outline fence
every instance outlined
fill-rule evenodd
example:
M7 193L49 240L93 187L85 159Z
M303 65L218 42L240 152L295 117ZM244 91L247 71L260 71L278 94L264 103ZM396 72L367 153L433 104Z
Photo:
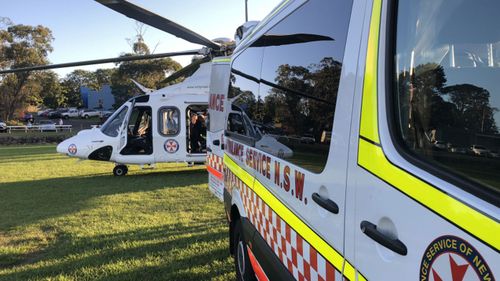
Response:
M72 125L32 125L30 126L7 126L6 129L7 132L10 133L13 131L23 131L27 133L28 132L39 132L56 131L54 132L63 131L67 131L71 132L72 130Z

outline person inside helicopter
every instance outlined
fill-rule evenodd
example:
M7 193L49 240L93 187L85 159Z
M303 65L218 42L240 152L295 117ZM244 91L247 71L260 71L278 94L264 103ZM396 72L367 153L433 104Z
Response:
M187 114L189 125L188 144L189 142L188 152L193 153L206 153L206 120L202 113L202 112L206 111L207 106L201 105L191 105L187 110Z
M146 107L140 106L134 108L129 120L128 127L127 125L128 131L127 144L120 153L124 155L152 154L153 150L152 143L152 126L151 107Z

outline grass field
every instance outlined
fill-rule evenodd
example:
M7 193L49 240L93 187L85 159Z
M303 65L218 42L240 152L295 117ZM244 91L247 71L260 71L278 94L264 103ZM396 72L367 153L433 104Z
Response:
M227 226L224 217L222 204L210 194L207 188L207 175L202 167L188 168L183 165L160 164L159 169L142 171L132 166L127 176L119 178L111 176L112 164L88 161L80 162L55 154L55 146L0 147L0 280L234 280L235 276L231 258L228 252Z

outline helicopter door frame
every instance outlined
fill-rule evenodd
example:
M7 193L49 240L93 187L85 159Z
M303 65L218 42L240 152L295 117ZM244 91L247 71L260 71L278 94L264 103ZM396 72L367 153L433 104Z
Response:
M185 107L184 113L187 121L185 125L186 129L186 135L185 139L186 143L186 156L189 157L199 157L203 156L203 161L204 161L206 153L207 144L205 144L205 151L194 153L188 152L188 148L190 144L190 122L190 116L187 116L187 112L190 108L192 106L200 106L204 107L204 111L205 109L208 114L208 103L206 102L186 102L188 101L184 102L186 106ZM205 139L207 142L208 127L207 130L205 134Z
M127 142L126 144L119 153L122 155L150 155L154 153L154 147L153 142L154 138L153 129L153 109L149 104L145 105L141 104L137 104L133 108L126 127L127 129ZM144 134L139 135L140 125L144 120L143 118L149 114L149 120ZM145 142L138 142L136 141L142 138ZM139 148L145 152L137 151L133 150ZM137 115L135 117L134 115L136 111Z

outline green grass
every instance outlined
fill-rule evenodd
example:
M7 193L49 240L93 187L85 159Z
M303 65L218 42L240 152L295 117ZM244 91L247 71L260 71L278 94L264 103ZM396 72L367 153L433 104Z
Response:
M64 156L55 155L55 146L18 146L14 147L0 147L0 280L234 280L235 276L231 258L228 252L228 231L222 204L210 194L207 188L207 174L201 167L188 168L183 165L164 164L153 170L142 171L135 167L130 167L129 175L119 178L111 176L112 164L88 161L78 162Z

